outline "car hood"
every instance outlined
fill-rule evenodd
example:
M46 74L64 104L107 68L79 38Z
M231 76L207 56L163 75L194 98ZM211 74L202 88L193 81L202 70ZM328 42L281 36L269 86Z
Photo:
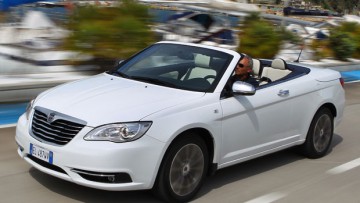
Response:
M156 112L188 102L202 97L206 93L200 92L195 92L159 86L109 75L104 73L90 78L62 85L52 89L39 96L34 106L39 106L57 112L80 119L88 123L86 124L93 127L110 123L138 121L147 116Z

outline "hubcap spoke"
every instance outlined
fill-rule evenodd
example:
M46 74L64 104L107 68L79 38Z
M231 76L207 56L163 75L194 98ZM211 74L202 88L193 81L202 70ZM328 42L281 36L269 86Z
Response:
M332 132L332 126L330 117L326 114L323 114L318 120L315 126L313 138L314 144L316 151L321 152L325 150L329 144L331 138Z
M203 174L204 170L204 157L203 153L201 149L198 145L193 144L189 144L184 146L178 151L173 160L170 169L170 184L172 189L176 194L180 196L184 196L192 192L196 187L199 183Z

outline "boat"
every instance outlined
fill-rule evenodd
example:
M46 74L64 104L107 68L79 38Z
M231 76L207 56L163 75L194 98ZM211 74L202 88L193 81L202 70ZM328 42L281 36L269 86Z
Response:
M229 15L244 16L248 15L249 13L256 12L260 12L260 8L254 4L250 4L245 0L232 1L226 0L199 0L195 1L179 0L168 1L150 0L137 0L140 2L149 4L153 4L168 5L179 8L183 8L189 10L195 10L205 12L212 12L225 13Z
M166 22L162 24L158 24L153 27L154 32L161 36L161 40L174 41L188 42L204 44L235 50L239 44L239 40L237 32L233 28L230 23L225 17L218 15L213 15L206 13L190 11L185 11L183 12L179 12L172 15L169 18Z
M331 12L326 10L312 9L299 8L289 7L284 7L283 10L284 15L287 16L293 15L297 16L339 16L337 17L342 16L342 15L336 12Z
M178 12L170 15L166 21L158 23L153 27L154 32L160 36L160 40L187 42L197 43L221 47L233 50L237 49L240 43L237 27L239 22L239 18L243 18L253 12L260 12L259 7L253 4L248 4L247 1L243 0L236 2L225 0L204 0L194 1L180 0L168 1L146 0L138 0L139 2L152 5L152 6L156 5L159 7L176 8Z
M0 11L7 11L12 7L20 5L25 4L33 3L38 1L40 0L0 0Z
M103 71L100 67L92 65L79 65L91 60L91 56L81 54L77 52L58 49L58 47L69 32L53 23L44 13L37 11L29 11L20 23L6 23L0 25L0 103L7 102L17 102L28 101L43 91L47 89L63 83L80 79L96 74Z

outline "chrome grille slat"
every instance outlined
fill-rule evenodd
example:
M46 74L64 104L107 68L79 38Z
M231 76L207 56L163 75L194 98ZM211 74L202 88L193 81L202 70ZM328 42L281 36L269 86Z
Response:
M46 116L37 112L36 113L35 111L34 116L43 118L45 121L47 119Z
M77 125L79 126L73 126L60 121L59 119L54 125L55 125L55 127L67 130L79 131L78 130L83 128L83 125L79 124ZM38 115L43 119L37 118L40 120L46 123L47 123L47 117L43 115ZM68 127L75 128L77 129L68 129ZM63 125L65 126L58 126L59 124ZM35 114L34 116L37 117L35 116L39 116Z
M69 131L77 132L80 130L76 129L68 129L64 127L60 127L55 125L53 125L50 127L55 128L60 131L64 130ZM42 123L44 125L49 126L49 125L50 124L45 121L40 120L36 119L39 124Z
M52 137L49 137L39 132L35 132L39 135L40 135L40 137L48 141L48 140L52 140L53 141L65 143L66 142L67 144L67 141L64 141L58 140Z
M69 127L78 129L82 129L84 127L78 126L74 126L64 123L60 121L58 122L57 123L57 124L61 124Z
M66 134L70 136L74 135L72 134L74 133L62 132L60 131L62 130L52 129L51 126L44 124L41 120L41 122L33 120L33 125L37 125L47 129L47 130L52 132L53 133L61 133Z
M52 122L47 122L47 114L40 111L36 109L33 117L31 129L33 137L51 144L60 145L64 145L71 141L79 132L85 125L75 122L74 123L74 118L67 116L63 114L61 116L57 115L58 116L56 120ZM45 112L50 112L45 109ZM70 117L70 120L66 119Z
M60 136L56 134L46 131L43 129L39 127L34 126L34 122L33 124L33 128L37 130L43 132L41 133L45 133L49 135L47 136L52 136L53 138L57 137L58 138L69 140L73 139L71 138L73 137L66 137Z

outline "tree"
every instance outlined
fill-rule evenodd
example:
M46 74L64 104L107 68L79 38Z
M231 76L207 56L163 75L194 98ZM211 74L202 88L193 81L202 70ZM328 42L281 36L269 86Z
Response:
M329 29L330 33L329 38L321 40L314 40L311 45L311 47L315 52L315 56L316 60L320 60L321 58L330 57L341 60L345 61L349 58L360 58L360 27L357 23L349 22L343 22L340 26L331 28Z
M68 24L68 29L73 32L65 41L64 48L92 55L99 61L113 63L117 59L127 58L136 52L146 47L155 41L154 35L149 26L152 20L148 12L148 8L135 2L134 0L119 1L118 6L112 7L88 6L78 7L73 11Z
M281 39L279 33L276 32L273 27L270 23L264 20L260 19L258 14L254 13L246 17L241 28L242 32L240 34L240 45L238 49L238 52L246 53L256 58L273 58L277 54L280 49L281 43Z
M335 58L341 60L346 60L352 56L356 48L354 42L353 44L353 40L350 35L345 32L340 31L336 30L332 30L330 33L329 42L329 46L333 48L332 50L333 50Z
M330 48L329 44L329 40L327 39L325 40L313 40L310 45L310 47L314 52L313 56L316 61L318 61L324 58L331 57L333 56L333 52Z
M354 47L355 45L355 50L353 54L353 57L358 58L360 58L360 26L358 23L352 22L344 22L334 31L339 31L344 33L348 35L348 39L349 38Z

